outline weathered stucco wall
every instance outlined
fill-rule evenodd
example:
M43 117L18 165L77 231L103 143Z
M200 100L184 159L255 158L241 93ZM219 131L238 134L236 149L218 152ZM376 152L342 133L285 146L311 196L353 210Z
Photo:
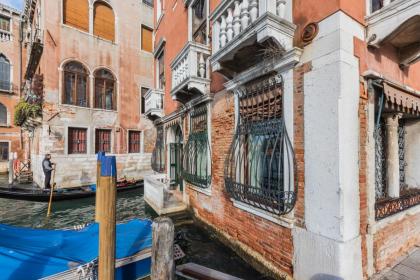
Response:
M89 165L94 164L95 144L95 129L111 129L111 153L119 155L122 161L124 153L129 158L134 158L140 162L129 160L119 176L128 171L134 178L140 176L150 162L151 143L154 143L154 128L152 122L141 114L141 87L152 88L153 84L153 53L141 50L141 33L142 25L153 28L153 9L140 1L130 0L124 2L112 0L109 3L113 10L115 18L115 38L113 42L103 39L92 34L64 24L62 16L63 1L42 1L39 7L41 14L41 26L44 30L44 51L40 62L38 71L44 75L44 96L43 123L41 127L37 129L31 144L31 152L34 157L32 161L39 161L46 153L50 153L58 162L57 182L62 182L62 186L73 186L96 181ZM89 108L63 104L62 98L64 86L63 67L65 63L74 60L82 63L89 72L88 87L89 99ZM100 68L106 68L112 72L116 80L116 110L93 109L94 99L94 72ZM87 128L87 153L82 155L68 155L68 131L69 127ZM137 154L128 154L128 134L130 130L141 131L141 152ZM36 183L42 182L40 170L33 169ZM71 162L87 160L81 165L71 166Z
M96 167L97 159L96 155L88 154L90 155L73 155L69 156L61 155L54 155L52 158L52 162L57 163L56 167L55 182L58 188L64 188L85 185L96 184ZM142 179L147 174L151 172L150 164L151 154L116 154L117 162L117 174L118 178L128 177L126 179ZM44 186L44 175L42 171L42 164L43 156L32 154L32 165L34 176L34 182L41 186Z
M14 117L14 107L19 102L20 96L21 73L19 49L20 49L19 35L20 25L20 13L14 9L4 6L0 2L0 13L1 15L11 19L11 35L10 40L6 39L0 41L0 54L6 57L10 64L10 79L12 90L10 91L4 91L0 90L0 103L4 105L7 109L7 125L0 124L0 142L9 142L9 152L17 153L17 155L20 159L24 159L24 156L22 148L20 128L15 126L13 123ZM7 163L0 160L0 173L7 171ZM26 63L25 57L22 57L22 64Z

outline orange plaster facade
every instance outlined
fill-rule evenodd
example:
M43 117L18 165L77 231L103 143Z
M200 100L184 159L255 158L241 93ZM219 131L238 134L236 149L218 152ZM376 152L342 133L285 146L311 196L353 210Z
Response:
M20 35L21 17L21 12L14 9L0 4L0 16L9 19L10 24L10 28L9 32L0 31L0 36L4 36L0 43L0 54L8 60L10 67L10 90L4 90L0 89L0 103L7 108L7 122L0 124L0 142L7 142L9 146L8 153L15 153L19 159L24 159L23 146L20 128L14 125L14 107L19 101L21 93L22 76L20 63L25 63L25 58L21 56L19 50L21 47ZM7 162L0 160L0 172L7 172Z

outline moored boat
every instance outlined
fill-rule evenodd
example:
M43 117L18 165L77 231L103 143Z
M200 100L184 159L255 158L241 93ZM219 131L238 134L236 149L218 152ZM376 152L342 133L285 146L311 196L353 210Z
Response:
M53 230L31 229L0 225L0 271L3 279L23 279L27 280L38 279L60 280L69 279L97 279L98 236L99 228L98 224L92 224L80 230ZM152 235L151 226L152 222L147 220L133 220L126 223L118 224L116 234L116 279L140 279L150 274Z
M48 202L50 195L50 190L38 188L17 187L11 186L9 187L0 187L0 198L4 198L22 200L40 202ZM95 196L96 190L96 184L91 184L93 185L89 185L73 188L68 188L58 189L54 190L53 195L53 201L59 201L77 199ZM117 183L117 192L122 192L132 190L143 187L143 180L122 180Z

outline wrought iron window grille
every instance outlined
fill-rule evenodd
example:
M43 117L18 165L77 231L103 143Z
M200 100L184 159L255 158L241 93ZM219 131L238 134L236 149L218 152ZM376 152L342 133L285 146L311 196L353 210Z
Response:
M193 185L202 188L208 188L211 182L211 174L210 170L211 158L211 152L208 139L207 126L207 108L205 104L201 106L193 109L190 114L190 127L191 131L183 151L183 165L182 176L184 180Z
M159 126L157 129L157 133L155 146L153 151L152 154L151 163L152 169L156 172L160 173L164 172L165 168L165 156L164 135L164 131L163 126Z
M387 133L385 127L385 121L383 117L384 99L384 94L381 94L378 99L377 104L376 122L374 131L375 147L375 194L376 200L387 198L386 168L387 154L386 156L387 138ZM407 185L405 181L405 172L406 168L405 153L405 138L406 132L404 119L400 119L398 127L398 144L400 183L400 191L407 189Z
M228 193L233 199L277 215L283 215L292 211L296 203L298 187L294 150L285 125L283 114L283 80L281 74L264 78L240 88L236 92L239 102L239 111L237 128L225 163L225 186Z

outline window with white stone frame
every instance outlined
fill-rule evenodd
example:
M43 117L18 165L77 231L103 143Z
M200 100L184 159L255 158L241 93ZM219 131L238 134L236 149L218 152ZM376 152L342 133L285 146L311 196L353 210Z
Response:
M374 131L375 147L375 216L376 220L380 220L416 205L420 204L420 178L418 170L420 162L420 152L417 152L420 134L420 123L419 119L420 115L420 99L417 97L396 87L396 86L386 82L373 82L375 93L375 127Z
M236 89L238 102L237 127L225 164L225 186L228 193L234 201L237 201L276 215L283 215L292 211L296 202L297 188L297 181L294 151L285 124L283 112L283 78L278 75L270 75L249 83L243 87Z

